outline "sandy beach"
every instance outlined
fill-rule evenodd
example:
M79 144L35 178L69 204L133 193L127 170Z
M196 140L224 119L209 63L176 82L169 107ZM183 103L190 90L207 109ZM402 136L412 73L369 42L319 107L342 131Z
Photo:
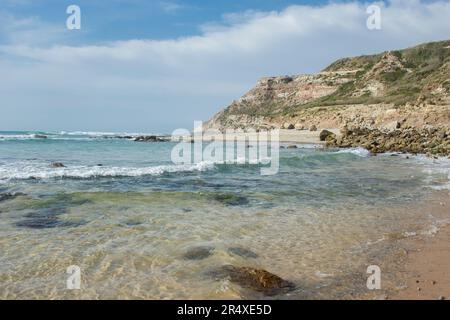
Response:
M392 299L411 300L437 300L450 300L450 226L444 225L434 234L430 236L414 238L405 240L405 247L411 248L407 252L407 257L405 267L405 274L407 279L405 288L392 295ZM450 217L450 192L446 195L444 191L440 196L443 200L436 200L429 205L433 213L442 215L443 220L447 215L447 221Z
M339 136L340 132L340 129L334 128L321 128L314 131L307 130L285 129L279 129L279 139L280 143L287 143L310 144L325 144L325 142L321 141L319 137L321 131L325 129L334 133ZM205 131L202 138L206 141L212 140L213 136L216 141L227 141L231 140L242 141L250 141L254 140L257 133L253 132L249 132L237 131L231 135L227 135L223 134L217 131L213 135L212 131ZM192 139L192 136L183 136L181 139L189 141ZM274 137L276 136L274 132L269 131L267 135ZM171 140L179 140L180 137L174 136Z
M436 218L440 223L417 234L397 235L397 243L389 256L379 257L379 262L382 272L382 289L357 297L357 299L396 300L450 300L450 275L449 271L450 265L450 200L450 192L446 191L437 191L421 205L417 209L428 213Z

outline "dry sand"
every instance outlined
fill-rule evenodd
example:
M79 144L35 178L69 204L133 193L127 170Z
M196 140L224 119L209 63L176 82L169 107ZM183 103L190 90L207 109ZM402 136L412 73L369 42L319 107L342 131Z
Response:
M297 130L279 129L279 141L282 143L314 144L324 144L324 142L321 142L319 137L320 133L323 129L318 129L317 131L301 130ZM209 140L214 136L216 141L225 141L236 140L238 141L253 140L256 134L255 132L251 133L247 132L236 132L229 136L222 134L213 135L205 131L204 138L205 142ZM340 129L326 129L338 135L340 134ZM190 140L193 138L190 136L185 136L181 138L184 140ZM276 137L275 132L270 132L269 130L268 136Z

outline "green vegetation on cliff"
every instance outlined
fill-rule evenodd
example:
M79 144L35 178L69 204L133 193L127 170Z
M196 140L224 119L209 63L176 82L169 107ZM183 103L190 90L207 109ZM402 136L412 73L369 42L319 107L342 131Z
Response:
M295 117L299 111L313 107L324 107L344 105L374 104L383 103L398 105L425 103L439 105L450 105L450 40L428 43L407 49L385 52L378 54L341 59L333 63L318 74L312 75L284 76L261 79L256 86L240 99L219 113L211 120L211 124L220 126L238 124L243 119L248 122L257 117L268 119L276 117Z

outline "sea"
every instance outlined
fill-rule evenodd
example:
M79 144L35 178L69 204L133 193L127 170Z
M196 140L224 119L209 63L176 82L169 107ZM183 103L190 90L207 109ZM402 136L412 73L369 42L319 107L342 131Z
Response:
M450 159L391 153L374 156L362 148L328 149L312 144L298 144L296 148L279 148L279 171L273 175L261 175L261 163L229 163L209 161L187 164L174 164L170 155L177 142L137 142L119 137L130 133L74 132L0 132L0 299L333 299L357 297L369 293L367 285L367 267L379 264L385 281L401 287L394 275L401 271L404 254L398 243L399 239L417 236L432 236L447 220L425 206L437 194L448 193L450 176ZM287 292L270 294L234 281L229 277L216 277L214 271L228 265L263 269L291 282L296 286ZM79 289L69 285L75 275L79 278ZM193 256L187 253L203 248L206 254ZM64 167L51 166L60 162Z

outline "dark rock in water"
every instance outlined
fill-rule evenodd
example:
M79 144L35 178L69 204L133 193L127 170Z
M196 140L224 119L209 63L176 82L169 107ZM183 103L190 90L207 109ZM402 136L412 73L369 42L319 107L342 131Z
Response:
M295 284L283 279L278 276L263 269L258 269L250 267L238 267L231 265L225 265L214 271L210 274L217 279L229 278L230 281L239 285L245 288L260 292L268 296L271 296L286 293L295 289Z
M166 139L158 137L154 135L149 135L151 136L139 136L134 139L134 141L141 142L161 142L166 141Z
M201 260L206 258L212 255L214 250L214 247L208 246L203 246L199 247L196 247L189 250L185 253L184 258L190 260Z
M35 213L31 214L28 214L24 220L20 221L15 224L18 227L24 227L34 229L43 229L59 227L75 227L84 224L84 222L77 222L61 221L57 215L53 214L43 215Z
M40 134L36 134L35 133L34 138L39 139L46 139L49 138L45 135Z
M131 227L133 226L137 226L142 224L142 222L140 221L129 219L131 220L127 220L123 223L126 225Z
M66 167L63 163L59 162L55 162L50 165L52 168L61 168Z
M2 193L4 194L0 194L0 202L8 200L11 200L19 196L22 196L26 194L20 193Z
M248 199L242 196L240 196L232 194L214 194L213 199L222 203L226 205L233 206L246 205L249 203Z
M45 216L36 215L35 217L31 217L29 216L25 219L14 224L18 227L23 227L35 229L39 229L52 228L57 227L60 222L56 215L43 215Z
M333 132L326 130L322 130L319 135L320 141L326 141L328 139L332 139L330 138L335 137L335 134Z
M66 213L68 207L77 206L92 202L90 199L81 199L69 194L61 194L49 200L42 200L31 207L36 211L25 214L24 219L14 224L18 227L23 227L35 229L40 229L60 227L76 227L85 224L85 221L63 221L59 219L59 216Z
M287 149L297 149L298 148L297 145L291 145L287 146Z
M240 256L246 258L257 258L258 256L257 254L250 250L245 248L239 247L230 247L229 249L228 247L228 252L232 254Z
M193 210L189 208L182 208L182 211L187 213L188 212L192 212Z

